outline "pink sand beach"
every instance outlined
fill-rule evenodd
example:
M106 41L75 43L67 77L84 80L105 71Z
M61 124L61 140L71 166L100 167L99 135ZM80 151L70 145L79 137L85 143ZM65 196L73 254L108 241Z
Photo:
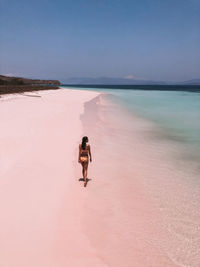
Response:
M81 170L77 162L76 148L82 136L82 125L79 117L84 110L83 103L98 95L98 93L73 91L60 89L55 91L43 91L5 96L0 99L0 123L1 127L0 138L0 165L0 223L0 266L9 267L36 267L87 266L103 266L95 250L90 243L82 228L81 220L86 194L75 175L75 167Z
M168 176L173 175L173 169L168 167L166 172L166 163L158 160L163 154L155 155L150 144L140 135L140 129L147 127L136 117L134 122L135 136L131 136L134 147L134 153L128 149L130 143L121 137L121 131L111 121L118 120L120 115L113 116L109 113L99 114L99 106L103 111L106 105L103 101L99 92L60 89L53 91L43 91L13 95L8 95L0 98L0 123L1 127L0 138L0 211L0 266L5 267L133 267L154 267L179 266L171 255L176 249L176 259L181 258L185 265L189 262L194 266L198 266L199 258L197 254L185 253L184 242L168 238L162 223L164 218L152 198L146 182L150 178L152 189L163 193L162 188L154 187L154 179L163 183ZM92 150L93 160L89 167L87 188L84 188L81 173L81 167L78 163L78 145L83 135L88 135ZM167 196L159 196L158 203L163 204ZM179 188L179 192L187 194L183 183ZM168 200L170 206L175 192L172 190ZM173 222L173 214L169 222ZM117 143L120 137L122 142Z

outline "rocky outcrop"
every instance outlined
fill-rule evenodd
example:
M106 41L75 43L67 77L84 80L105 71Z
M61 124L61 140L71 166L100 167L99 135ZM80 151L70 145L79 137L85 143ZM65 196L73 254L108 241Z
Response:
M50 90L59 89L60 82L56 80L48 80L30 79L18 77L11 77L0 75L0 95L7 94L19 93L35 91L42 90Z
M61 85L60 81L56 80L46 80L34 79L30 79L19 77L10 77L2 75L0 75L0 85Z

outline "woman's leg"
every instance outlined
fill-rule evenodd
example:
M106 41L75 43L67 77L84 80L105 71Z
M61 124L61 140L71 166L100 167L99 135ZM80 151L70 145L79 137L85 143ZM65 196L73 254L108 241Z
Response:
M84 171L85 173L84 169L85 171L84 162L81 162L82 168L82 175L84 180L85 180L84 175L85 177L85 174Z
M85 162L83 166L83 176L85 183L86 186L87 178L87 172L88 166L88 162Z
M82 175L84 179L84 164L82 162Z

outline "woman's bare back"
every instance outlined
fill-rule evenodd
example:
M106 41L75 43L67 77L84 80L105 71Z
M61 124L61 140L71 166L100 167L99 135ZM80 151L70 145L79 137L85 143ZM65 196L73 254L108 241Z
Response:
M81 156L88 156L88 155L90 151L90 147L87 143L86 145L86 148L84 149L82 149L82 145L80 143L79 147Z

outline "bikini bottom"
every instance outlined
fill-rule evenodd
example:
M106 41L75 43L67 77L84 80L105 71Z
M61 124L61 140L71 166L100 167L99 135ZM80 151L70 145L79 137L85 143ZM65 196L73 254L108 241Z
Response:
M86 156L81 156L80 159L81 163L89 162L88 161L88 157Z

